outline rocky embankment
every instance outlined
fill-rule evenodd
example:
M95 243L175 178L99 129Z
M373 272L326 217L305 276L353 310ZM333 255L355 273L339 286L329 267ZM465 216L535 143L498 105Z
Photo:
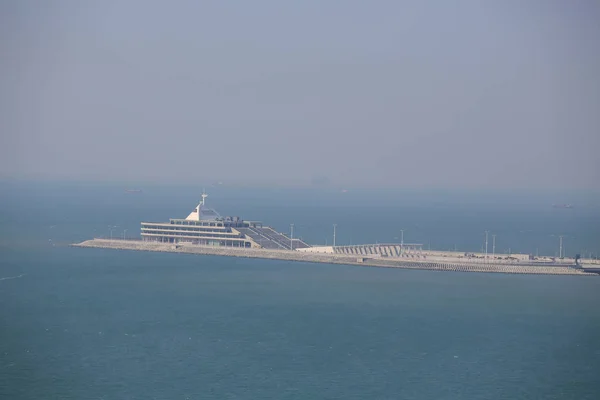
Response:
M249 249L202 246L194 245L179 245L144 242L137 240L123 240L94 239L72 245L78 247L107 248L112 249L182 253L236 257L254 258L337 264L410 269L420 269L467 272L481 272L519 274L583 275L596 275L566 266L545 266L494 264L472 264L456 262L433 262L425 260L419 261L414 260L408 261L390 258L371 259L345 255L310 253L286 250Z

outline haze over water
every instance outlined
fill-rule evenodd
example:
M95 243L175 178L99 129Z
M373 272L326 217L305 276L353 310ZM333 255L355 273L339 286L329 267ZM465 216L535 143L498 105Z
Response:
M587 0L572 2L536 0L522 1L461 0L456 2L390 1L202 1L109 0L94 2L24 0L0 3L0 49L4 55L0 64L0 177L73 180L150 181L189 183L221 180L227 183L298 186L320 178L341 186L404 188L599 189L600 99L599 2Z

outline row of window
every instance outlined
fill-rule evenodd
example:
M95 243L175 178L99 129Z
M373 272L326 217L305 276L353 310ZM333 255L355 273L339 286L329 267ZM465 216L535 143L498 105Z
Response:
M189 228L177 226L172 226L174 227L169 226L149 225L143 224L141 229L156 229L168 231L175 230L179 231L200 232L219 232L226 233L230 231L226 229L204 228Z
M143 237L143 241L148 242L171 243L187 243L204 245L208 245L220 247L242 247L251 248L252 246L251 242L241 241L221 240L223 241L202 239L198 240L177 240L173 238L157 237L159 238L149 237Z
M242 237L233 235L224 236L223 234L198 233L196 234L192 233L178 232L171 232L149 231L147 230L142 232L142 235L150 235L170 237L174 236L193 237L195 238L200 237L216 238L225 239L242 239Z
M222 227L224 223L220 222L205 222L197 221L177 220L172 220L171 219L170 224L179 225L183 225L204 226L215 226Z

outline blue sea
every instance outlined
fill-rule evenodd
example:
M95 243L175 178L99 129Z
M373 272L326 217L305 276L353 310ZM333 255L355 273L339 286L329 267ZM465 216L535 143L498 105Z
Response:
M0 195L0 398L17 399L600 399L600 277L523 276L386 269L264 260L74 248L67 244L97 236L139 236L139 222L188 216L202 190L195 187L146 185L139 194L126 194L126 187L113 184L1 182ZM496 250L555 255L558 251L558 235L564 235L566 255L600 252L600 203L592 196L570 197L546 194L456 193L416 191L294 189L209 187L207 203L224 214L262 221L286 233L293 222L295 234L310 243L331 243L333 223L337 224L337 243L396 242L404 229L404 240L443 250L479 251L483 245L485 229L496 235ZM575 203L574 209L551 208L557 202Z

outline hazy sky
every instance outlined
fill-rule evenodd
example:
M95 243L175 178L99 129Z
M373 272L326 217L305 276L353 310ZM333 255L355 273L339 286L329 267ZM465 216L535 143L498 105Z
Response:
M600 5L598 1L523 0L309 1L152 1L144 0L0 1L0 177L94 180L252 183L303 184L323 175L335 184L404 187L527 187L600 188Z

